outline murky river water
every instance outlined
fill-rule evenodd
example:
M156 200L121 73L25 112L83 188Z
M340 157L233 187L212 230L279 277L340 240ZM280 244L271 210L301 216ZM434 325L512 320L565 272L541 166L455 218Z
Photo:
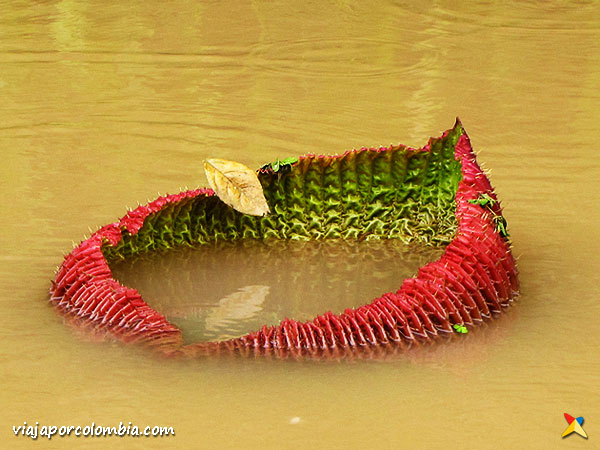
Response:
M600 437L600 308L598 300L599 269L600 85L600 5L596 2L384 2L125 2L109 8L105 2L6 2L0 5L0 170L2 229L0 236L1 379L0 448L32 448L41 444L13 434L12 426L39 421L40 425L134 424L174 426L175 438L55 438L53 447L204 448L529 448L595 448ZM453 124L459 115L503 202L521 273L522 296L504 317L465 336L382 361L304 362L220 359L184 363L157 359L137 350L113 344L89 342L69 329L46 303L50 278L65 253L88 232L121 216L126 208L162 193L206 185L201 162L209 156L239 160L252 168L277 158L309 152L338 152L355 147L402 143L419 146ZM565 412L584 417L588 443L575 435L561 441ZM152 282L152 266L141 266L140 286ZM234 328L238 298L229 297L234 311L225 309ZM271 313L286 315L288 306L274 304ZM361 280L368 292L379 280ZM244 286L266 289L256 278ZM213 315L213 326L214 333L225 333ZM184 257L192 274L194 256Z

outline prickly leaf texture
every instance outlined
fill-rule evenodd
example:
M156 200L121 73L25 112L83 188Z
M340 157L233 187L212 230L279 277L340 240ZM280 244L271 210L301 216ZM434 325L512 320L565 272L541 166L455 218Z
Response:
M282 175L266 165L257 175L272 213L263 217L251 216L237 212L218 200L211 189L194 190L159 198L130 212L117 222L104 226L68 254L56 275L51 290L51 302L76 325L126 341L143 343L165 354L184 356L227 354L294 356L313 355L327 357L377 351L452 334L454 324L470 327L501 312L518 294L518 277L508 238L495 227L502 210L488 179L477 164L469 139L458 120L455 126L419 149L400 146L354 150L335 156L305 155ZM265 327L233 340L184 345L180 330L147 305L136 290L119 284L112 276L108 262L141 253L184 245L193 246L218 241L286 239L314 240L331 238L354 239L395 239L446 247L440 259L422 267L415 277L404 280L396 292L388 292L356 309L347 309L341 314L325 313L306 323L287 318L276 326ZM483 206L472 200L486 197L495 200Z

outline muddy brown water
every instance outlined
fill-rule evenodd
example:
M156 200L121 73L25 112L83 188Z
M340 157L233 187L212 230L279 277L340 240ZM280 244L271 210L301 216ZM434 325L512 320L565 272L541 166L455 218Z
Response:
M109 7L103 2L9 2L2 3L0 18L0 152L2 231L0 235L1 378L0 448L34 448L42 443L12 433L13 424L118 426L119 422L174 427L175 438L52 438L52 448L396 448L594 448L600 436L599 278L600 78L600 5L596 2L293 2L125 2ZM201 162L211 156L238 160L253 168L278 158L305 153L335 153L356 147L402 143L419 146L451 125L459 115L503 203L520 270L522 293L517 303L501 317L459 339L435 343L393 358L334 362L218 359L183 362L162 360L130 347L90 341L65 325L46 303L50 280L63 255L92 230L121 216L125 210L160 194L206 185ZM225 295L211 300L221 313L203 319L217 335L231 332L256 309L269 307L275 316L304 312L265 296L263 303L250 304L242 315L234 306L244 302L243 288L280 290L246 273L247 282L220 287ZM583 417L588 442L575 435L563 440L564 412ZM164 259L146 266L146 272L132 272L142 290ZM382 281L368 277L355 281L370 295ZM193 275L198 254L180 259ZM183 274L170 270L170 284Z

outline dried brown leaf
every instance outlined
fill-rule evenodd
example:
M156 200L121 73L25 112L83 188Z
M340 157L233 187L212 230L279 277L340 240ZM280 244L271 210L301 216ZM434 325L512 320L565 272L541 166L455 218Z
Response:
M243 164L234 161L212 158L204 161L204 168L210 186L222 201L236 210L242 213L257 216L263 216L269 213L269 208L265 199L262 187L255 172Z

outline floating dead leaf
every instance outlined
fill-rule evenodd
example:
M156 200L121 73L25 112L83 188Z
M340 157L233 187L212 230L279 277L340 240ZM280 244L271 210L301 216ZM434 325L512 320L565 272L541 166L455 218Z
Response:
M263 216L270 212L265 198L262 187L255 172L243 164L234 161L212 158L204 161L204 168L210 186L222 201L236 210L242 213L257 216Z

